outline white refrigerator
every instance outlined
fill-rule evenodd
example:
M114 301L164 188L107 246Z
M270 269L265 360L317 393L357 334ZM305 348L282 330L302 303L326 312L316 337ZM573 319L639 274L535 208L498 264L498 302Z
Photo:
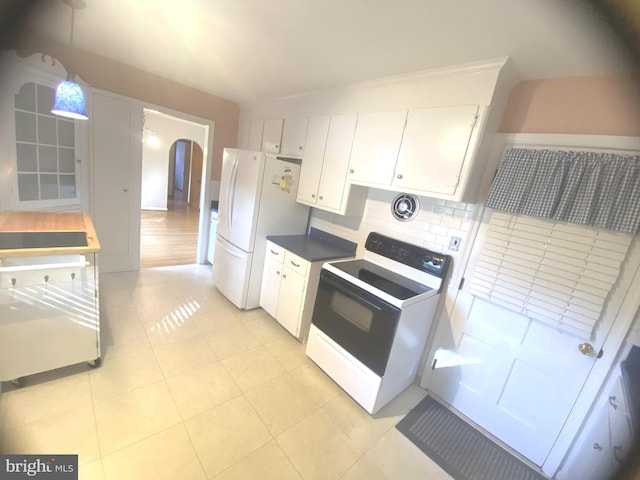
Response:
M252 309L258 307L266 246L266 235L306 234L309 217L309 208L296 202L300 170L300 160L279 158L259 152L225 148L223 155L215 252L213 263L213 277L216 288L239 309Z

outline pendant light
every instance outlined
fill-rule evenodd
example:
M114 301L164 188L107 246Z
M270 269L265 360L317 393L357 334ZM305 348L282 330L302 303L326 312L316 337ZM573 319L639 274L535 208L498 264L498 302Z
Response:
M61 116L69 118L87 120L88 118L86 114L85 105L84 94L81 88L75 81L75 76L71 69L68 69L67 78L59 84L56 90L55 98L52 113ZM70 44L72 61L70 62L73 69L73 59L74 55L73 46L73 38L75 10L86 7L83 0L63 0L67 5L71 7L71 25Z

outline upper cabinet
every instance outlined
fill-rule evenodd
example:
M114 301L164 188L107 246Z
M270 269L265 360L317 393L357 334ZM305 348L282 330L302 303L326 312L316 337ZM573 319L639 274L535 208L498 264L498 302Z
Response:
M418 109L409 111L392 182L393 186L403 191L420 191L429 194L455 195L460 181L463 165L466 160L470 140L477 120L478 105L463 106L428 108Z
M412 109L407 112L390 112L363 114L359 115L349 167L349 182L356 184L461 201L463 195L462 182L464 173L468 172L469 158L473 156L472 139L478 116L479 107L475 105Z
M257 120L253 121L239 121L237 140L237 148L239 149L255 151L260 151L262 147L263 124L264 124L263 120Z
M254 151L260 151L262 147L263 131L263 120L257 120L250 123L250 126L247 150Z
M278 118L274 119L266 120L243 121L239 122L238 137L238 148L272 154L279 154L287 156L301 157L304 152L304 148L307 129L308 118L295 118L287 119Z
M376 187L385 186L391 186L395 166L399 151L407 115L407 111L396 111L394 112L386 112L364 113L358 115L357 123L349 165L349 181L353 183Z
M279 153L286 156L294 156L299 157L303 155L308 125L308 118L285 118L282 130L282 136L280 152Z
M262 133L261 151L264 153L269 153L276 154L280 153L280 148L282 137L283 123L283 119L271 119L264 121Z
M297 200L302 203L335 213L348 215L361 214L366 198L366 189L359 187L352 187L347 181L347 172L357 119L357 114L312 117L309 121L304 159L302 163L301 177Z

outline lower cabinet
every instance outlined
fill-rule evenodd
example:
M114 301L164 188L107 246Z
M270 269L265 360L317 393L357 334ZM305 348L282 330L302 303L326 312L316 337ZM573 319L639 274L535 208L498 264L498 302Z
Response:
M305 343L308 336L318 284L320 271L323 261L310 262L268 240L260 296L260 306L301 342Z
M633 429L629 415L624 389L620 375L616 375L607 385L606 389L596 403L595 407L567 458L564 464L555 476L556 480L600 480L613 478L622 465L632 445L634 437Z

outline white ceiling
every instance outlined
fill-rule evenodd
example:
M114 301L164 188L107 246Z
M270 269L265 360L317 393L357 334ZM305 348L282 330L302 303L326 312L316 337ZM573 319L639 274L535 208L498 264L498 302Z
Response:
M136 0L85 0L86 8L76 11L74 43L77 47L237 102L291 95L371 79L508 56L512 59L521 79L597 74L615 72L626 68L621 49L602 21L587 12L583 0ZM48 0L34 15L34 26L64 43L69 43L71 10L62 0Z

